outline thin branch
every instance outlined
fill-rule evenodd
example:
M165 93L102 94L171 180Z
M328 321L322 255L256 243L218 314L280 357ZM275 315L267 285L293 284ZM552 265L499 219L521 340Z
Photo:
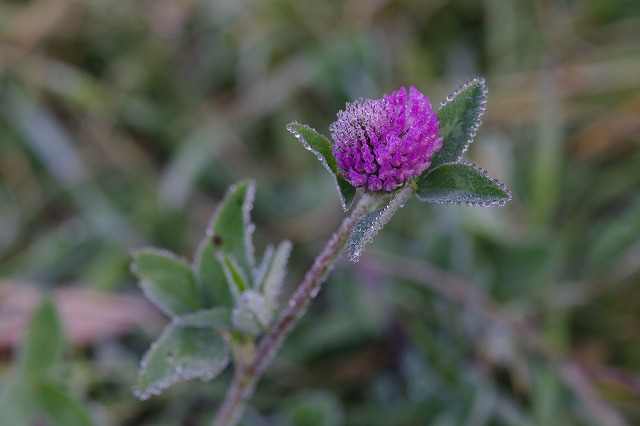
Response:
M305 276L302 282L291 297L285 309L278 320L260 342L253 362L245 367L237 366L231 385L213 423L213 426L231 426L236 424L244 411L247 402L253 394L258 381L274 357L282 343L305 313L310 302L318 293L326 277L335 264L337 258L342 251L349 237L352 227L361 216L369 211L377 201L376 197L365 194L349 216L344 219L339 229L333 235L310 269Z

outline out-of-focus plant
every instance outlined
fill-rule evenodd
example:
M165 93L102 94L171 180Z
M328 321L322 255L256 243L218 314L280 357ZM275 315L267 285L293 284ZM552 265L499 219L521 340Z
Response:
M409 199L415 197L422 202L474 206L504 205L512 196L506 187L474 164L462 160L462 156L476 135L485 106L487 89L483 79L476 78L463 85L441 103L437 112L432 110L429 99L413 87L396 91L379 99L360 99L347 105L330 128L334 142L307 126L293 122L286 127L306 148L314 153L334 178L344 211L350 210L360 188L364 188L358 201L319 255L284 308L279 312L278 303L291 249L291 242L283 241L276 247L269 246L258 262L252 240L254 228L250 218L254 195L254 182L245 181L231 187L217 209L191 263L163 250L146 249L135 252L132 267L146 296L173 320L143 358L136 394L143 400L178 382L194 378L213 380L233 359L235 375L214 423L219 426L236 424L260 377L289 333L302 316L345 246L350 260L357 261L365 246Z
M23 343L15 370L7 380L6 386L0 394L0 425L5 426L44 424L59 426L69 425L86 426L94 425L87 408L74 398L64 378L65 368L63 358L66 346L59 318L53 303L46 298L32 315L31 322Z

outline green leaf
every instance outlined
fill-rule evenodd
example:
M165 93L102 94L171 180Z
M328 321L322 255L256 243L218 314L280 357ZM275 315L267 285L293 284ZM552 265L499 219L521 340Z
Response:
M20 368L24 377L42 377L56 371L56 366L61 359L65 346L63 334L60 322L54 305L50 299L44 298L40 305L32 315L30 325L22 347L19 362Z
M134 253L133 271L140 279L140 284L147 298L151 301L160 309L171 316L176 316L190 312L199 311L202 307L196 289L195 279L191 267L170 252L154 249L146 249Z
M201 245L197 253L194 266L198 279L198 283L204 307L213 307L218 306L233 307L233 299L222 267L216 256L216 250L207 238Z
M233 302L222 267L218 260L218 254L224 254L235 260L245 275L249 280L255 265L254 252L251 234L253 227L250 221L250 214L253 204L255 186L252 181L246 181L231 186L215 212L206 231L206 236L198 247L194 268L197 272L198 284L205 307L212 307L221 305L231 307Z
M37 392L40 405L46 416L51 423L46 423L56 426L66 426L70 425L79 426L90 426L94 424L89 414L83 405L69 395L66 391L56 384L48 383L43 383L39 388Z
M342 206L345 212L351 208L356 192L356 188L349 183L342 175L338 169L337 162L332 152L332 145L328 139L314 129L306 125L293 122L285 126L303 145L307 149L315 154L321 162L334 178Z
M220 307L218 308L207 309L183 315L174 319L175 322L183 326L206 328L229 328L231 325L231 309Z
M391 218L406 202L413 194L413 190L410 186L406 186L394 194L386 207L374 211L361 217L354 225L351 231L347 247L347 252L349 260L353 262L357 262L366 244L372 241L373 238Z
M217 331L213 329L198 327L187 327L177 323L173 323L167 327L157 341L153 344L142 360L138 381L138 388L135 395L142 399L147 399L152 395L158 395L161 391L178 382L198 378L205 380L210 380L214 378L225 368L229 361L228 350L226 343Z
M481 124L480 118L485 110L487 89L484 79L479 77L471 80L463 85L446 98L440 105L437 115L440 126L440 134L444 138L442 148L433 156L430 167L427 171L446 163L456 162L460 160L470 144L474 139L477 131Z
M483 169L472 163L456 163L443 165L432 170L427 174L420 177L417 181L417 190L416 195L419 201L444 204L456 204L470 206L489 206L493 204L503 205L507 201L511 199L511 193L504 185L497 180L490 177Z

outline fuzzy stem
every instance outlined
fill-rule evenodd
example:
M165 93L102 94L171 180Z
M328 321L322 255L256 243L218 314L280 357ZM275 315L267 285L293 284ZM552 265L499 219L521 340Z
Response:
M324 280L334 265L348 240L352 227L361 216L366 213L378 202L380 197L365 194L348 217L344 219L339 229L335 232L306 275L290 299L286 307L279 318L260 342L255 355L253 362L245 366L237 366L231 385L213 423L213 426L233 426L238 422L245 408L247 402L253 395L257 382L272 360L281 344L304 314L310 302L319 291Z

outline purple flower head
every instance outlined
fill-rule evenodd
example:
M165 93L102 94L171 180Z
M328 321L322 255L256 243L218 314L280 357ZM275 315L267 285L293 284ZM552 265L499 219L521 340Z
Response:
M403 87L389 95L384 95L382 99L359 99L351 103L347 103L345 109L337 113L337 120L329 126L334 142L333 153L337 160L338 165L344 172L344 176L355 188L364 186L367 191L392 191L413 177L421 174L430 164L431 156L441 148L443 138L439 136L439 122L430 104L429 99L412 86L409 92Z

